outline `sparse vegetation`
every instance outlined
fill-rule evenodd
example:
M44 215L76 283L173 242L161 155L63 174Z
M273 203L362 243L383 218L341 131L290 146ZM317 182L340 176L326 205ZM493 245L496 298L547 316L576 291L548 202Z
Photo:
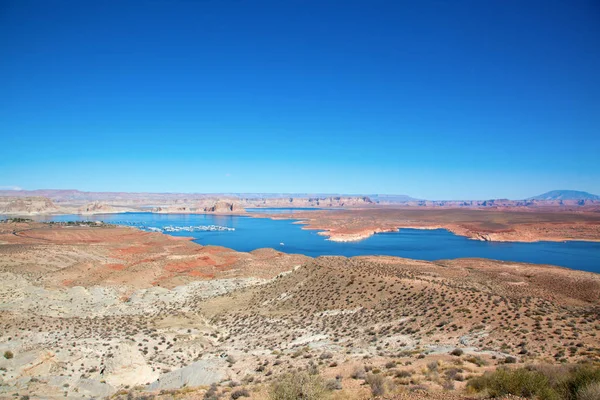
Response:
M239 389L232 392L230 397L232 398L230 399L236 400L240 398L246 397L250 397L250 394L248 390L246 389Z
M365 367L356 367L353 371L351 375L351 378L354 379L365 379L366 377L366 372L364 368Z
M472 379L468 383L468 387L478 392L482 392L493 397L512 395L528 398L538 398L542 400L582 400L579 396L588 396L595 391L597 386L600 382L600 368L589 365L580 365L568 368L547 366L543 368L538 367L510 369L506 368L498 368L497 370Z
M461 349L455 348L457 349L452 350L450 354L454 356L460 356L464 354L462 353L464 353L462 349Z
M371 373L366 376L366 381L369 385L371 389L372 396L381 396L385 394L387 390L386 385L386 381L385 377L380 374L373 374Z
M317 375L311 375L300 371L299 373L289 374L282 376L274 382L271 386L269 394L269 398L273 400L295 400L299 399L310 400L320 400L326 398L328 391L322 378Z
M330 379L326 381L325 386L327 390L331 391L342 390L342 382L341 377L337 377L336 379Z
M486 360L479 356L470 356L466 358L466 361L470 362L480 367L484 366L488 364Z

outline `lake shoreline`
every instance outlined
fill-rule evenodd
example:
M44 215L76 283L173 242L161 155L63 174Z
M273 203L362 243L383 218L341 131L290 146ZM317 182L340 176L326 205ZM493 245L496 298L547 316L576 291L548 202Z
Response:
M521 243L517 242L481 241L458 235L442 225L421 226L405 224L401 228L369 229L362 235L344 236L353 240L334 240L328 232L314 227L305 219L297 219L289 215L256 215L172 214L142 213L107 214L92 216L73 215L45 216L35 219L62 222L77 220L86 221L93 220L116 225L127 226L148 231L159 231L170 236L191 238L195 243L231 248L241 252L250 252L263 247L290 254L301 254L311 257L326 255L355 256L388 256L432 261L442 259L476 258L562 266L573 269L600 272L600 246L597 242L571 241L566 243L545 241Z

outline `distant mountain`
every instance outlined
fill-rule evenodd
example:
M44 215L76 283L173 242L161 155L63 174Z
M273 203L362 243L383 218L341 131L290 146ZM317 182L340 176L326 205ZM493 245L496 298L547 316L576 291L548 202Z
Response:
M582 191L568 190L554 190L543 194L529 198L528 200L600 200L600 196L594 195L587 192Z

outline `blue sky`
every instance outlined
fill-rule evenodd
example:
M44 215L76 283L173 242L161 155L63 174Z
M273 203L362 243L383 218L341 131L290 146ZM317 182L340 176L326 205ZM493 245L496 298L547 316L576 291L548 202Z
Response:
M596 1L291 1L116 1L0 0L0 187L67 188L95 191L397 193L432 199L523 198L553 189L578 189L600 194L600 4Z

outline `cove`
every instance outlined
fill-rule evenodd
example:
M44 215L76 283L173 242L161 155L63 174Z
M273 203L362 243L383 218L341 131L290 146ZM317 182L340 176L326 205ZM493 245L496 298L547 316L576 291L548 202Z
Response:
M161 230L167 227L197 227L188 231L175 229L165 233L171 235L193 237L195 242L204 245L218 245L246 252L261 248L273 248L283 252L304 254L313 257L324 255L356 256L365 255L385 255L432 261L442 259L465 258L485 258L499 260L554 265L593 272L600 273L600 243L579 241L522 243L514 242L482 242L455 235L443 229L433 230L402 229L397 232L380 233L358 242L333 242L311 230L304 230L294 220L276 220L243 216L180 214L127 213L88 216L74 215L46 216L35 217L41 221L65 221L96 220L114 224L134 226L143 229ZM234 229L215 229L214 226Z

